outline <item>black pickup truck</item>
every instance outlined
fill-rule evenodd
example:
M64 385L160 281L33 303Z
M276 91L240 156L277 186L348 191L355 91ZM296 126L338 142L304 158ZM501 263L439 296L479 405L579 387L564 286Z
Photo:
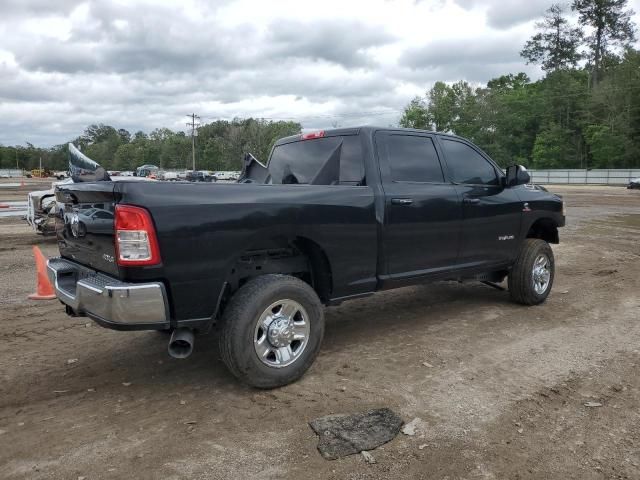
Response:
M78 183L59 185L56 194L61 207L57 220L57 237L61 256L48 261L48 273L68 314L87 316L103 326L120 330L160 330L172 333L168 351L176 358L190 355L196 333L217 329L223 361L240 380L257 387L272 388L297 380L308 369L318 353L324 333L323 307L379 291L434 280L479 280L496 286L507 277L511 299L526 306L542 303L550 293L554 276L554 258L549 243L559 243L558 228L565 224L562 198L532 185L524 167L508 167L506 174L478 147L458 136L416 130L364 127L313 132L280 139L273 148L266 167L248 156L239 183L196 184L185 182L113 182L88 160L82 168L70 166ZM84 212L102 213L99 222Z

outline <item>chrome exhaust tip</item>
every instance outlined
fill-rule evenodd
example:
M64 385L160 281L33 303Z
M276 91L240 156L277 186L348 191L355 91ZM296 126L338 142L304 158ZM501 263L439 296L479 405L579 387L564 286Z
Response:
M192 353L195 339L193 330L186 328L180 328L173 331L168 344L168 352L171 357L181 359L189 357Z

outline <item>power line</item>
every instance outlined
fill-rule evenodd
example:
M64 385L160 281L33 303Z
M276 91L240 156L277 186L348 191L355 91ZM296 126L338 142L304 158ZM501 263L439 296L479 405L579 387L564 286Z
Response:
M191 121L186 123L187 126L191 127L192 147L192 170L195 171L195 138L197 135L197 129L200 125L200 117L194 113L187 115L187 117L191 118Z

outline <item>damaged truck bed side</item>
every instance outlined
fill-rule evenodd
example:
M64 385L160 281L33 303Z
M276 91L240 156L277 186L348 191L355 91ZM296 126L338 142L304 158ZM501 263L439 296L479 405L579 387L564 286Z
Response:
M173 331L168 351L176 358L190 354L195 334L217 327L222 359L240 380L265 389L295 381L309 368L319 350L324 331L323 306L387 289L433 280L472 279L496 285L508 276L510 296L518 303L532 305L544 302L552 287L554 271L553 254L548 244L559 242L558 228L565 224L562 199L542 189L530 187L528 173L520 166L509 167L506 175L483 151L460 137L417 130L365 127L309 133L277 140L266 167L248 155L242 178L235 184L210 184L113 181L91 172L90 164L75 173L91 181L57 186L57 201L64 205L56 220L60 257L49 259L48 270L59 297L71 315L87 315L103 326L122 330L149 329Z

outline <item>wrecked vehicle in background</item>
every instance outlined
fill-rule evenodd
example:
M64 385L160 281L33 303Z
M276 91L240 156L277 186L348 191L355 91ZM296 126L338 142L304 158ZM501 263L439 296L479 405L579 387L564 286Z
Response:
M101 173L97 176L93 170L93 166L98 164L90 159L71 143L68 144L69 172L56 172L56 177L61 180L53 182L50 189L29 192L27 200L27 213L24 218L36 233L44 235L55 234L55 218L63 205L55 200L55 188L61 185L91 181L118 181L122 179L144 181L152 181L144 177L116 176L110 176L102 167L98 167ZM98 202L89 206L89 208L104 209L104 204ZM69 178L60 179L62 173Z
M27 200L27 212L25 219L29 225L33 228L36 233L46 235L55 233L55 217L61 205L55 200L55 186L74 182L73 178L66 178L70 175L66 172L55 172L56 177L59 181L53 182L50 189L29 192ZM86 163L86 160L90 160L83 154L71 143L69 143L68 150L69 164L78 163Z
M55 189L56 185L67 183L74 183L70 178L62 181L53 182L51 188L46 190L33 191L28 193L27 204L27 212L25 219L29 225L33 228L36 233L46 235L55 233L55 217L58 210L58 204L55 198Z

